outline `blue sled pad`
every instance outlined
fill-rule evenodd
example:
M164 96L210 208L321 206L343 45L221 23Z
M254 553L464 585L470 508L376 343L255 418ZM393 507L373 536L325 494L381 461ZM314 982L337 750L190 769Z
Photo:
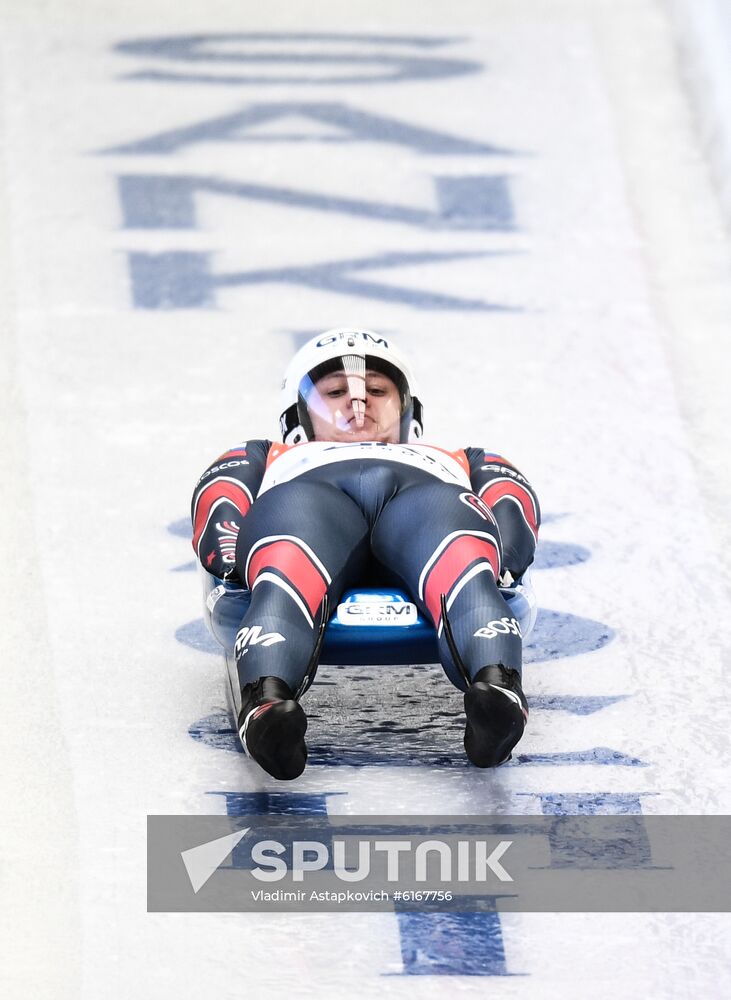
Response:
M327 625L320 662L329 665L397 665L435 663L439 661L437 638L434 628L404 592L395 588L382 589L360 588L346 591ZM226 653L232 654L238 629L250 603L250 592L237 585L225 582L203 571L204 599L204 616L210 632ZM532 590L526 580L502 591L511 612L519 620L524 639L532 629L536 610Z

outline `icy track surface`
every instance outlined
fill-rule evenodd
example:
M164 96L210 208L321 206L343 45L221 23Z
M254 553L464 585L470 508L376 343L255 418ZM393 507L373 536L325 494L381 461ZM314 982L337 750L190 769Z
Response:
M321 2L298 15L294 5L165 2L18 4L2 3L1 214L4 618L2 865L3 997L66 1000L232 997L459 997L529 998L729 996L729 919L711 915L475 915L416 921L399 915L147 915L145 907L146 814L274 810L340 813L729 813L729 690L721 677L729 579L713 557L727 548L727 482L728 248L676 61L669 15L657 2ZM186 524L190 489L206 463L239 439L276 435L276 393L284 364L303 336L345 322L394 333L413 356L426 406L428 439L450 448L482 444L515 460L537 486L546 516L534 579L542 612L525 661L532 720L514 761L493 774L467 767L461 753L461 699L437 669L323 669L307 699L313 760L301 781L284 787L243 759L226 726L222 662L204 631Z

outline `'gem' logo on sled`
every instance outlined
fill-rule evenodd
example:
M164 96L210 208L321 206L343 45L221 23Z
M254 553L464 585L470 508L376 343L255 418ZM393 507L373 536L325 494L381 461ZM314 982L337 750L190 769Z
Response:
M343 603L339 604L336 617L339 624L349 626L403 626L416 624L418 620L417 610L414 604L406 601L398 594L365 595L361 594L352 594Z

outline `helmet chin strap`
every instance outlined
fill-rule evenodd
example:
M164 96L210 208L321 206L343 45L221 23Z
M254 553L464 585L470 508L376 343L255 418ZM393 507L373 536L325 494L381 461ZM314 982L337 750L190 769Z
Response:
M347 355L342 358L347 381L349 394L351 399L355 422L357 429L362 429L365 423L366 409L366 395L365 380L366 370L365 357L361 355Z

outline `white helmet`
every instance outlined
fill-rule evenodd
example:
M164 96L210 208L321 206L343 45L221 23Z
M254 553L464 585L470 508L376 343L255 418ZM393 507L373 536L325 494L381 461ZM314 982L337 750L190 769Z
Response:
M392 415L393 429L378 433L374 430L374 438L386 440L385 433L400 442L415 441L422 437L422 406L416 395L414 381L407 363L390 339L370 331L356 328L337 328L313 337L295 354L286 371L282 386L280 423L283 442L290 445L316 439L313 422L327 409L327 420L337 416L339 429L333 424L334 436L329 440L348 440L349 424L359 428L358 439L364 439L368 426L374 426L371 417L366 415L366 378L378 380L378 374L387 376L397 388L399 397ZM340 379L339 394L344 397L344 404L333 414L333 404L322 401L317 386L327 376ZM346 405L349 417L343 415Z

